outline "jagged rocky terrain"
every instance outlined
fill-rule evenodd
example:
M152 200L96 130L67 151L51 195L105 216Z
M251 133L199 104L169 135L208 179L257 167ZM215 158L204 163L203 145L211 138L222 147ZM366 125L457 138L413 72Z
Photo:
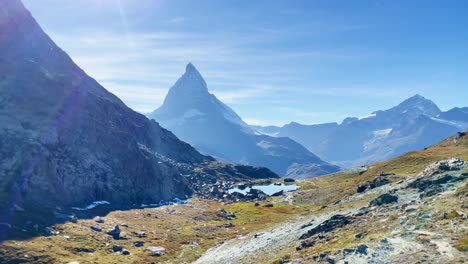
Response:
M208 91L206 82L195 67L189 62L185 72L169 91L162 106L148 115L183 140L189 143L202 152L225 161L267 167L281 176L300 178L311 177L336 172L338 167L324 162L301 145L288 138L279 138L258 134L249 126L230 108ZM288 168L294 165L294 174ZM301 170L296 169L301 166Z
M227 188L212 167L209 173L202 172L215 159L203 155L152 120L130 109L118 98L106 90L76 65L43 31L19 0L3 0L0 4L0 202L1 222L6 224L16 221L19 214L26 218L40 215L47 218L54 218L44 207L62 214L61 210L72 207L83 207L95 201L106 201L115 208L119 208L177 198L186 198L195 191L208 196L210 188ZM278 177L267 169L230 165L224 174L229 181L235 181L237 177Z
M396 106L387 110L374 112L367 117L357 118L346 118L341 124L333 123L310 125L304 125L293 122L282 127L254 127L257 131L269 135L284 137L289 137L303 145L323 159L343 167L350 167L362 165L391 158L412 150L418 150L435 143L460 131L468 129L468 108L454 108L445 112L441 111L434 102L419 95L415 95Z
M426 158L432 159L441 154L448 148L455 154L460 152L452 147L456 145L468 147L466 135L460 134L444 141L428 150L433 153L414 153L402 156L385 164L376 164L376 168L358 172L351 171L338 174L342 179L332 176L309 180L313 184L310 190L304 190L285 198L284 202L299 204L305 199L322 204L323 198L319 196L331 191L336 192L340 189L339 185L356 186L355 190L345 190L342 195L332 195L325 200L329 200L311 215L293 218L280 225L230 240L208 250L196 263L248 263L257 262L288 263L464 263L468 260L468 244L466 222L468 216L467 209L468 162L457 158L453 158L432 163L416 175L407 175L411 163L406 163L408 168L394 166L400 162L409 162L418 156L421 166ZM404 173L382 172L385 168ZM336 186L327 186L330 181Z

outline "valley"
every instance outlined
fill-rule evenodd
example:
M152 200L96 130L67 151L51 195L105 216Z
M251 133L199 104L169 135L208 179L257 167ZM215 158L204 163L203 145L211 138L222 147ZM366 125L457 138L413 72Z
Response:
M424 150L406 154L385 162L372 164L367 171L350 171L296 182L301 188L278 197L270 197L262 201L216 201L191 197L186 204L111 212L106 215L100 215L103 220L101 233L91 230L97 219L78 219L76 223L70 222L53 226L51 236L38 236L30 239L5 241L0 252L0 259L7 263L27 262L36 263L56 262L60 259L64 263L75 261L103 263L140 263L144 262L199 263L296 263L325 262L380 263L435 259L441 263L462 263L467 260L466 249L466 193L468 166L463 160L468 160L468 135L459 134ZM104 231L118 224L121 229L120 237L115 239ZM156 257L150 247L163 247L165 252ZM119 246L129 251L129 256L113 250L114 246ZM381 197L398 196L397 203ZM368 186L363 192L361 186Z
M0 0L0 264L97 263L295 264L318 263L468 263L468 108L452 106L466 97L453 70L458 64L437 62L435 72L413 66L401 56L390 54L391 63L380 57L345 55L346 51L369 50L351 41L349 47L334 47L342 42L337 37L359 36L359 42L371 46L373 41L362 41L360 31L371 32L375 27L347 25L343 28L315 22L311 17L347 17L351 13L361 20L360 13L350 12L356 5L319 9L304 6L325 4L312 1L289 2L276 3L257 1L238 3L175 1L62 1ZM379 109L383 103L388 106L361 117L349 117L350 111L362 113L370 102ZM309 125L293 122L283 126L271 126L295 118L328 122ZM407 85L419 80L416 73L423 75L426 86L417 84L409 98ZM443 54L416 57L448 60L452 46ZM389 3L367 5L375 23L374 11ZM420 95L419 90L435 96L441 106ZM272 27L265 22L278 17L288 18ZM46 33L29 9L36 11L50 35ZM400 78L411 75L411 81L397 79L400 67L404 73ZM397 24L392 13L387 27ZM391 50L399 46L387 40L376 46L392 43ZM390 71L373 75L377 67ZM73 58L50 37L71 51ZM303 10L302 23L293 22ZM176 12L183 12L192 17L187 19ZM191 62L194 58L204 75ZM440 40L423 42L425 47ZM307 32L295 31L305 26ZM377 30L389 34L394 30ZM240 8L231 14L225 11Z

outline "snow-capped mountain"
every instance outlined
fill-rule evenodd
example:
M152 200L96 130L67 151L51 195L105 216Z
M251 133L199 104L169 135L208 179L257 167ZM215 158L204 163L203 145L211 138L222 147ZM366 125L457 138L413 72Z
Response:
M154 119L164 127L170 130L181 139L191 144L200 151L225 161L267 167L282 176L286 175L288 168L294 164L312 164L321 168L321 170L314 169L317 173L308 174L307 176L314 176L337 171L337 167L324 162L298 143L288 138L273 137L266 135L260 135L240 118L232 109L216 98L213 94L209 93L206 83L201 75L190 62L186 68L185 72L169 91L162 106L147 116ZM306 176L296 175L297 178Z
M281 127L275 126L252 126L255 130L263 134L278 137L288 137L298 142L313 152L312 149L324 139L328 135L333 131L339 127L338 123L328 123L309 125L304 125L296 122L292 122Z
M334 123L314 125L302 125L295 122L276 129L269 127L267 131L260 127L254 127L258 132L277 136L287 136L302 144L323 159L344 167L349 167L361 165L390 158L412 150L418 150L433 144L458 132L468 129L468 108L455 108L443 113L435 103L419 95L415 95L396 106L387 110L374 112L364 118L350 117L343 120L339 125Z

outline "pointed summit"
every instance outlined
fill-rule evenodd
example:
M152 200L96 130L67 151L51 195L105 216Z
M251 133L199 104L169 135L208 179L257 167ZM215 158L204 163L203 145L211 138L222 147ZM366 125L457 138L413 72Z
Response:
M434 116L439 115L441 111L436 104L432 101L418 94L415 95L405 100L393 109L402 113L421 114L429 116Z
M178 96L188 95L201 94L208 94L207 84L200 73L195 67L192 63L188 63L186 67L185 72L177 81L171 89L170 88L169 94L174 93Z
M188 73L192 72L197 73L199 74L198 70L195 67L191 62L189 62L186 67L185 73Z

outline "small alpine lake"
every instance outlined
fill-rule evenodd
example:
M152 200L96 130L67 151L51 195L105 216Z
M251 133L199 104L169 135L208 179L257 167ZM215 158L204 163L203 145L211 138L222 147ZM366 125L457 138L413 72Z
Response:
M254 185L251 187L247 187L243 189L241 189L237 187L229 189L228 192L231 194L235 192L237 192L241 193L245 195L246 194L251 190L249 189L256 189L261 191L270 196L281 191L285 192L294 191L300 188L299 187L299 186L294 184L286 185L283 184L279 185L272 184L268 185Z

